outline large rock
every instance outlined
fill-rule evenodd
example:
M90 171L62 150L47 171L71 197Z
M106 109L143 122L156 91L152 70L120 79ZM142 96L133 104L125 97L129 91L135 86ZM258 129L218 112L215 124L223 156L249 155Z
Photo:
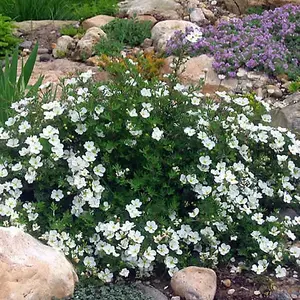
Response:
M63 254L52 248L43 244L19 229L13 227L9 228L0 227L0 285L1 287L0 300L49 300L53 297L61 298L73 295L75 284L78 280L77 276L70 262L65 258Z
M213 300L216 292L217 286L217 277L214 271L210 269L191 266L181 270L176 273L172 278L171 282L171 286L175 294L187 300Z
M94 27L100 27L104 26L110 22L115 19L114 17L105 15L98 15L91 18L87 19L84 21L82 23L83 28L87 30L88 29Z
M85 34L78 42L75 50L72 54L72 59L77 61L81 60L85 60L92 56L94 53L94 48L95 46L102 38L106 38L106 35L104 31L97 27L92 27L87 30Z
M180 5L174 0L127 0L119 3L120 13L125 14L131 17L135 15L152 15L156 16L157 15L166 19L180 19L180 16L178 12L180 9Z
M177 31L183 31L183 32L188 28L192 28L200 31L201 29L199 26L191 22L182 20L167 20L157 23L152 29L151 34L154 44L155 47L157 51L165 51L167 42L174 34Z
M266 6L275 7L284 5L289 4L295 4L299 5L300 4L300 0L225 0L225 3L228 10L236 14L242 14L246 12L246 11L249 7L262 6Z
M285 127L295 131L300 132L300 92L298 92L288 96L284 101L287 105L287 106L279 110L273 111L272 114L272 121L274 126L276 126Z
M55 48L53 50L53 56L56 58L62 58L68 56L69 50L74 41L72 37L66 35L62 35L64 36L59 37L56 44Z
M212 65L214 58L204 54L199 56L190 58L186 63L182 65L181 70L179 74L179 78L182 83L187 85L194 84L194 85L199 84L201 80L205 80L204 87L204 92L212 92L223 89L228 90L235 90L238 86L238 80L234 78L235 79L228 79L220 80ZM173 62L173 57L168 57L166 60L165 66L163 69L163 73L170 73L171 70L169 66Z

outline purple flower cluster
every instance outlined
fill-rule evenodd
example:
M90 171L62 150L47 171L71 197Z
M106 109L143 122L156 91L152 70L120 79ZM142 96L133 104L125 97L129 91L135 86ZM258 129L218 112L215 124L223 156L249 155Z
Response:
M167 48L169 54L177 54L183 51L185 54L195 56L201 54L213 55L215 60L213 66L219 74L225 74L231 77L235 77L239 68L242 67L251 70L263 71L271 74L286 73L292 63L294 67L300 67L299 61L291 48L300 46L285 43L287 38L296 40L294 41L300 44L300 6L292 5L287 5L282 7L266 11L261 15L252 14L241 19L236 18L229 21L221 21L217 26L209 26L202 29L203 38L195 42L190 42L185 38L191 34L192 29L188 29L185 33L177 32L168 42Z

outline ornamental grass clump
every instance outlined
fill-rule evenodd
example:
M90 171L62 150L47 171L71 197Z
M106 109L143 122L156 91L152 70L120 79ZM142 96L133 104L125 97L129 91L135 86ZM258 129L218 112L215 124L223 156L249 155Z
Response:
M139 72L137 62L122 59L122 65L111 66L115 81L106 83L93 82L91 71L63 81L61 98L54 100L49 87L42 86L44 95L38 102L35 97L21 99L11 105L14 112L0 130L0 225L5 226L19 226L68 255L77 266L79 273L97 277L104 282L111 282L115 276L147 276L158 270L162 272L164 268L171 276L179 269L189 265L210 266L230 265L233 272L246 268L258 274L274 269L277 277L283 277L293 268L300 265L300 247L295 243L300 236L300 216L290 217L283 212L291 208L299 215L300 142L293 133L283 128L272 128L268 105L253 95L230 96L223 93L217 93L223 101L215 102L207 98L196 89L179 84L174 74L162 81L155 77L147 80Z
M215 60L213 66L218 73L226 75L230 77L236 77L238 69L242 67L248 70L262 71L272 75L287 73L291 79L295 79L299 74L300 64L300 6L294 5L287 5L282 7L265 11L260 15L255 14L247 16L241 19L237 18L228 21L222 20L217 26L209 26L199 33L189 29L184 33L178 31L168 42L167 50L169 54L177 54L182 53L195 56L201 54L213 55Z

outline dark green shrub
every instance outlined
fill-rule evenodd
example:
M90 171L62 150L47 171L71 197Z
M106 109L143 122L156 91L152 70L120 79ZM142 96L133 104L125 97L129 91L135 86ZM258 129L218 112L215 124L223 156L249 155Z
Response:
M136 19L123 19L117 18L106 25L102 27L108 37L129 46L133 47L138 46L147 38L151 38L151 29L152 23L148 21L139 21Z
M5 16L0 15L0 58L5 56L7 53L11 53L13 49L18 43L19 41L13 34L14 25L12 23L10 18Z
M109 38L105 39L101 39L97 45L95 46L95 50L98 55L102 55L103 54L109 56L119 56L121 51L124 47L124 45L123 43L113 39Z

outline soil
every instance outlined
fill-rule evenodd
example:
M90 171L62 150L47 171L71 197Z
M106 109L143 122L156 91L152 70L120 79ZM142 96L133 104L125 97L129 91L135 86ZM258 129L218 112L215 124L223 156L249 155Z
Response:
M39 48L44 48L50 50L52 49L53 45L57 40L60 35L59 30L55 25L51 24L49 25L43 26L22 35L21 38L28 41L32 41L35 44L37 41L39 44Z

